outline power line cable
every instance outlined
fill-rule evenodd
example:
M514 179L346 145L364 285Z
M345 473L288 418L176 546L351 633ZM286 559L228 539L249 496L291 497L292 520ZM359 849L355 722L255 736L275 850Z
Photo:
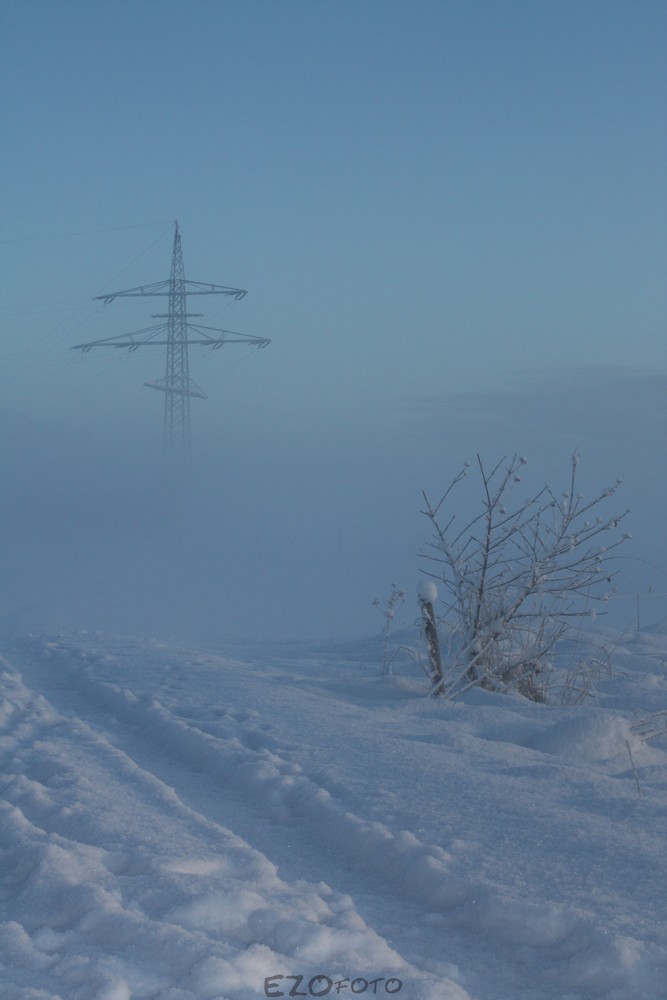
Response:
M0 239L0 244L12 244L22 242L26 242L43 241L89 235L101 234L131 230L143 228L153 228L164 225L164 221L159 223L141 224L128 226L104 228L63 233ZM170 227L174 223L170 221L169 223Z
M30 352L52 336L57 331L67 324L76 316L86 308L90 310L75 326L67 328L64 334L60 337L46 350L29 360L21 367L14 370L13 376L16 377L29 369L47 355L52 349L65 341L69 336L86 323L95 315L104 310L104 304L91 305L90 300L86 299L82 304L72 311L58 323L39 338L31 348L17 359L18 363L23 358L30 358ZM99 289L98 294L102 293L135 263L142 257L171 230L173 223L169 223L169 226L165 229L125 266ZM21 402L29 392L20 397ZM142 227L122 227L126 228L144 228Z

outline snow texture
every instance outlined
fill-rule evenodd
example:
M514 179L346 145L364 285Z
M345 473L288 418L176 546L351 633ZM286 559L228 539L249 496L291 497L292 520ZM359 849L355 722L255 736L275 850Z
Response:
M514 697L472 691L458 703L429 699L409 657L392 677L381 676L382 639L321 648L313 644L195 648L82 633L6 637L0 667L0 750L2 754L0 978L5 1000L244 1000L281 995L398 996L403 1000L657 1000L667 995L665 816L667 812L665 708L667 636L649 630L624 639L614 653L615 670L598 685L597 700L578 707L539 706Z
M417 592L420 602L433 604L437 601L438 593L436 584L432 581L423 579L419 583Z

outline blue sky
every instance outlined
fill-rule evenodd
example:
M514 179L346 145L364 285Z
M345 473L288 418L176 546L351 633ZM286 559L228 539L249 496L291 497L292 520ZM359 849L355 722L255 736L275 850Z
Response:
M270 466L287 511L298 510L304 469L339 497L346 522L366 525L353 549L368 541L367 567L377 551L377 586L392 569L381 540L440 473L432 471L436 453L443 477L473 449L492 454L531 446L550 475L577 445L596 472L634 476L637 451L647 450L652 466L635 489L651 511L661 507L665 481L666 77L667 7L651 0L532 3L369 0L49 2L5 0L2 11L2 296L0 407L96 435L105 448L137 437L150 455L159 451L161 399L141 384L162 374L163 360L152 353L74 356L69 345L146 326L152 308L120 301L98 311L89 300L98 292L167 278L174 219L180 220L187 277L247 288L250 295L235 306L215 302L206 315L217 324L273 339L268 351L193 357L192 375L212 398L193 409L193 429L201 454L224 449L229 475L251 482ZM326 504L320 520L311 512L318 538L332 520ZM534 406L535 386L545 386L545 407Z

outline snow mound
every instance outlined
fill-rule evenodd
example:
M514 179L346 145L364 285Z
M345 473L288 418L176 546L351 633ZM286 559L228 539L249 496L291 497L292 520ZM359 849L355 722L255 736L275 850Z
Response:
M637 741L632 731L630 719L601 712L594 708L556 722L546 730L533 737L525 744L542 752L581 762L600 762L611 761L619 757L628 758L628 745L633 749L637 747Z

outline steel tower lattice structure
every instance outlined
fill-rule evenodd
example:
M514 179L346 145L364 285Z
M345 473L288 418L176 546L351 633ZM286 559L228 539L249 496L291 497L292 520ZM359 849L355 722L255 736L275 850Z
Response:
M208 398L189 376L189 347L193 345L210 347L216 350L229 343L247 343L262 348L270 343L269 339L211 327L189 321L202 317L203 313L188 313L187 308L187 296L225 295L238 300L247 295L246 290L185 279L180 230L176 221L169 279L94 297L107 303L121 297L168 297L168 312L161 314L153 314L152 318L166 321L125 335L74 345L72 349L86 352L95 347L127 348L130 352L146 346L166 347L166 366L164 378L143 384L164 393L164 419L163 444L165 465L170 475L178 474L191 464L190 424L190 398ZM190 336L192 330L197 336Z

